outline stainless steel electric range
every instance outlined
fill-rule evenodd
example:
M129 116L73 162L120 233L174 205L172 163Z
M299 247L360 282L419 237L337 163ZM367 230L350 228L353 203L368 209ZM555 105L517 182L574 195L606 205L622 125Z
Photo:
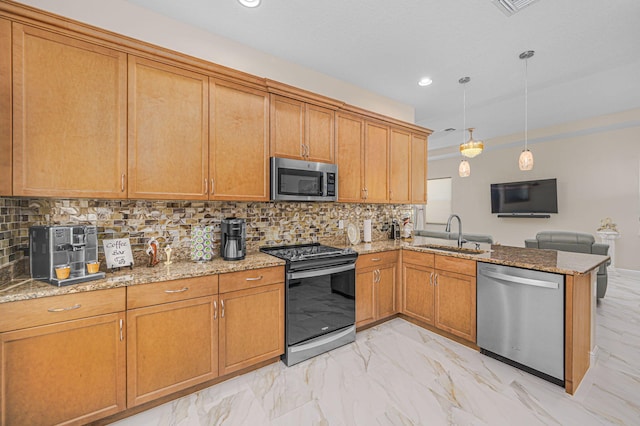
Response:
M285 276L285 352L281 359L288 367L355 340L355 263L358 255L353 249L342 249L321 245L316 243L290 246L272 246L262 247L261 251L286 261Z

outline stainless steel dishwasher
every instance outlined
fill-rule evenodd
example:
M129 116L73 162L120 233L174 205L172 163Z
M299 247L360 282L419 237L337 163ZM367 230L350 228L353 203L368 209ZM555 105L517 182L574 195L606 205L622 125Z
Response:
M564 298L564 275L478 262L477 272L477 343L482 353L507 363L564 387Z

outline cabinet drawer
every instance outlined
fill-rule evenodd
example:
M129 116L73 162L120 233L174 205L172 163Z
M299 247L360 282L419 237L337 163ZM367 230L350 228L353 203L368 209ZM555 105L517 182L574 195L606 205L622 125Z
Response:
M284 282L285 276L284 267L271 267L267 268L255 269L225 274L220 274L220 293L225 293L231 291L246 289L259 286Z
M357 260L356 266L358 269L362 269L372 267L376 267L384 264L395 263L397 262L398 256L399 251L393 250L390 251L360 255Z
M85 292L14 302L0 304L0 332L37 326L117 312L125 310L125 287L112 289Z
M402 256L403 258L403 263L410 263L420 265L427 267L434 267L434 254L430 253L418 252L406 250L403 250Z
M472 260L458 258L447 256L435 255L435 268L441 270L458 273L470 276L476 276L476 261Z
M127 308L129 309L171 302L216 294L218 290L218 275L205 276L187 279L174 280L142 285L132 286L127 288Z

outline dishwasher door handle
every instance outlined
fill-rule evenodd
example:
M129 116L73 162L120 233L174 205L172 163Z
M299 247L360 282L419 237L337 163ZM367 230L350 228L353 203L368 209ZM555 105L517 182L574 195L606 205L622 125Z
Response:
M533 286L546 288L553 289L559 289L559 284L555 282L545 281L527 278L504 274L487 270L483 270L479 273L488 277L512 283Z

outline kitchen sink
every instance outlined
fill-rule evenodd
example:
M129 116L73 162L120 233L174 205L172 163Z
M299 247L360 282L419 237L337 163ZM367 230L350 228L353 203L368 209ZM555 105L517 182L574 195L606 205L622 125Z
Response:
M462 247L462 248L457 247L445 246L429 244L425 244L421 245L417 245L413 247L422 248L428 248L428 249L444 251L451 252L466 254L475 255L485 253L485 250L466 248Z

